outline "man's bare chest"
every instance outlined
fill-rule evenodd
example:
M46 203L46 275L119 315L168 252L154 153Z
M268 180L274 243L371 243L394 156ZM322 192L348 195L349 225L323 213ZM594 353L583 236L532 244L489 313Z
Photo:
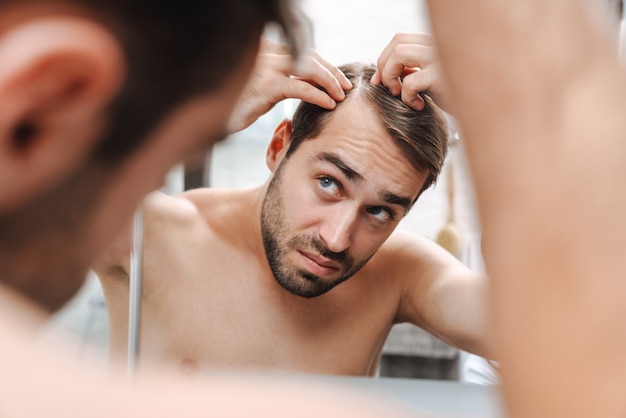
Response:
M144 318L145 354L163 358L169 362L193 363L199 367L270 369L318 373L369 374L372 362L376 359L393 320L394 304L371 300L374 294L349 280L327 294L317 298L307 299L286 292L272 278L268 281L254 261L240 259L209 266L201 262L173 265L147 275L147 293ZM167 271L168 277L156 277Z

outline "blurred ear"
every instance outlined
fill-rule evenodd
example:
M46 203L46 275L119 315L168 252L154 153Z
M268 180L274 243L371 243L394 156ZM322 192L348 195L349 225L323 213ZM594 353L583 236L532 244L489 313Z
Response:
M124 62L121 48L112 34L94 22L80 18L59 16L48 18L31 20L15 25L0 35L0 98L2 105L0 112L0 209L19 205L57 183L82 163L101 135L105 122L105 110L118 91L124 76Z
M283 159L287 151L291 141L292 129L292 123L290 119L285 119L276 128L267 150L266 155L266 162L269 169L273 173L282 159Z

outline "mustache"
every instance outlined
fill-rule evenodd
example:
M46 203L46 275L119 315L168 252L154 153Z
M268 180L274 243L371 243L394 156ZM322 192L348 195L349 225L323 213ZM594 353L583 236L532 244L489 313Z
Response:
M288 244L290 248L296 248L300 247L311 248L318 252L322 256L330 260L345 264L352 264L352 257L348 254L347 250L340 252L334 252L330 250L317 238L310 236L297 236L289 240Z

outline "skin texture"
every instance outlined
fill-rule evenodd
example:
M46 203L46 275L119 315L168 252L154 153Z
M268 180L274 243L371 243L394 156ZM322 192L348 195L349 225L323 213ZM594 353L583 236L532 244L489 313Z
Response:
M487 346L481 307L485 285L484 278L466 269L460 262L429 240L395 229L420 190L428 174L415 169L383 127L372 108L355 93L335 111L317 138L306 140L289 157L285 157L290 141L291 122L285 121L278 126L267 150L266 161L274 176L267 184L252 190L195 189L178 196L152 195L144 206L145 227L142 361L197 368L267 369L313 373L372 375L376 373L381 347L393 323L411 322L464 349L485 354ZM128 256L128 236L122 238L94 265L104 287L110 314L113 349L121 353L125 349L127 328ZM266 257L261 230L262 217L266 233L275 236L280 255L278 270L287 272L283 287L276 280ZM303 298L283 288L308 288L311 283L300 274L304 271L332 289L318 297ZM353 266L370 261L355 275L334 288L344 275L348 258ZM384 197L390 194L404 198L405 204L390 204ZM347 176L345 166L355 173Z
M485 0L466 2L440 0L428 2L433 29L439 48L441 66L462 130L474 176L484 234L484 255L490 279L492 330L501 367L503 392L508 417L607 417L623 415L626 405L623 389L626 380L624 323L626 319L624 304L626 265L623 261L626 200L622 184L626 168L626 118L626 77L617 59L617 47L609 34L610 22L595 6L599 3L578 1L532 1L504 2ZM393 79L381 80L384 84L394 85Z

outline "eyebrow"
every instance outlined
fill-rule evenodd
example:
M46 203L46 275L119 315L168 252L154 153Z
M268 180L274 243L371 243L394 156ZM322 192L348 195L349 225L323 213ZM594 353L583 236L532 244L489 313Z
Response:
M383 191L383 200L388 203L401 206L407 213L412 203L412 200L406 197L402 197L388 191Z
M328 162L334 165L342 171L342 172L349 181L356 183L362 182L365 178L359 173L351 168L337 155L333 153L323 152L316 157L317 160ZM387 203L400 206L406 211L408 211L412 203L411 198L399 196L387 190L383 190L381 194L382 200Z
M324 152L324 153L319 154L316 158L321 161L325 161L330 163L334 165L341 170L347 179L355 183L364 181L364 177L359 173L353 169L343 162L339 156L333 153Z

